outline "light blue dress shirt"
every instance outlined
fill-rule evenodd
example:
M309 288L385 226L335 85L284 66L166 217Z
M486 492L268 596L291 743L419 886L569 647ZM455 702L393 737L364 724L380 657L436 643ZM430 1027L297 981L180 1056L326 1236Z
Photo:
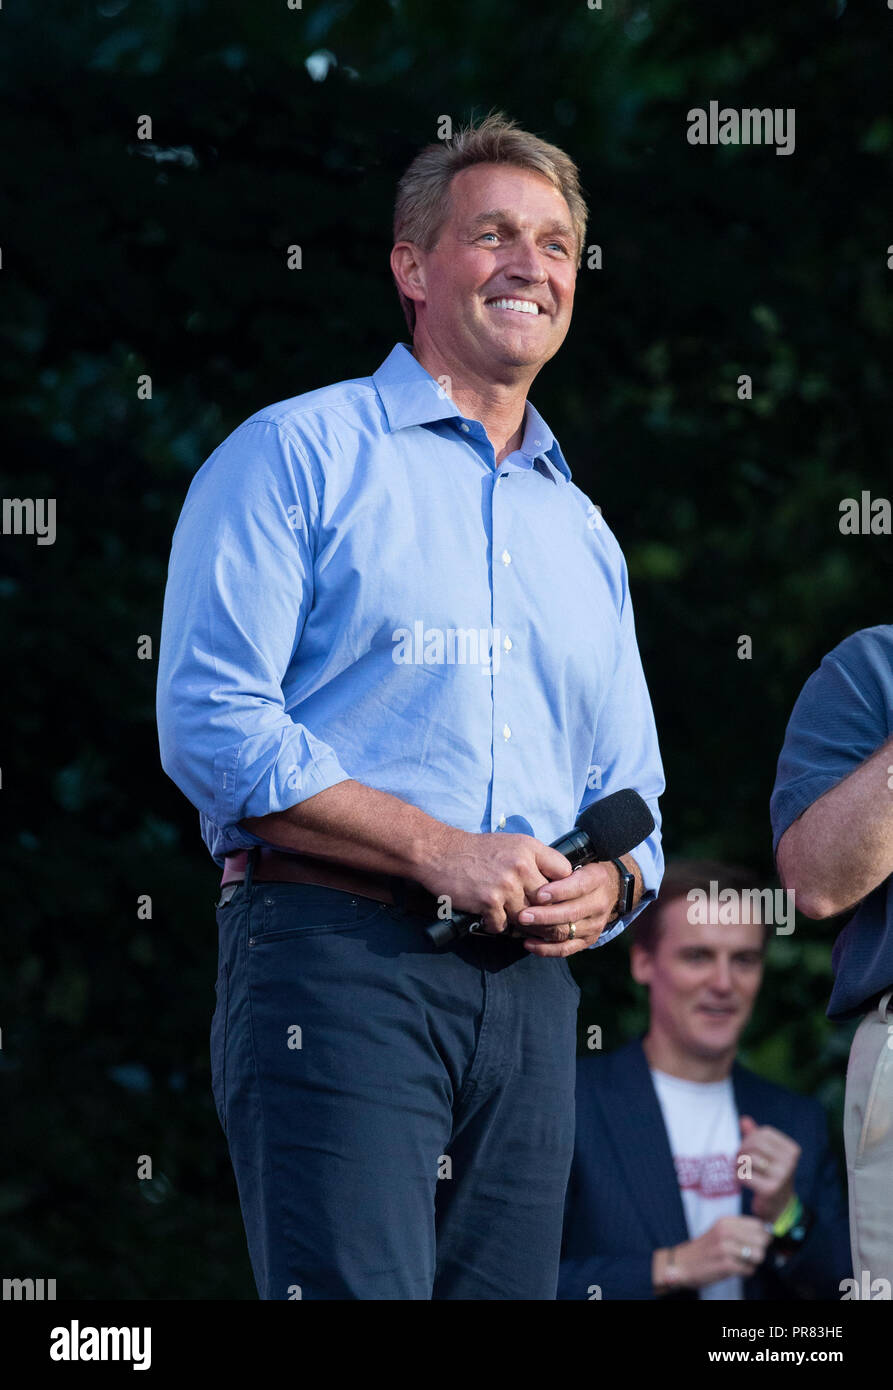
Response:
M617 789L634 787L650 805L658 828L635 852L647 891L642 903L598 941L609 941L655 895L663 872L658 798L665 787L653 716L638 652L624 557L601 513L575 485L556 439L528 401L522 446L498 464L482 424L464 416L403 343L397 345L374 376L346 381L269 406L242 423L208 458L191 483L173 539L160 642L157 706L162 767L200 812L202 835L214 859L264 841L239 827L240 820L286 809L348 778L385 791L462 830L531 833L547 844L571 828L583 807Z

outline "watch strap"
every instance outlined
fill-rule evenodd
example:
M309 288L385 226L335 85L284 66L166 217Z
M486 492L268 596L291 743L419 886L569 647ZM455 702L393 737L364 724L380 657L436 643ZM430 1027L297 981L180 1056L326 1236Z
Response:
M610 861L617 869L620 875L620 893L615 909L616 919L622 918L631 911L635 892L635 876L619 858L615 858Z

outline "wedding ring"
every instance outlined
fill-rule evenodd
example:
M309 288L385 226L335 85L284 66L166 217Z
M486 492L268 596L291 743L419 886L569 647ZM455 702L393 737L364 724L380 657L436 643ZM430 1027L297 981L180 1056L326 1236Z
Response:
M752 1252L750 1245L743 1245L741 1251L741 1260L744 1262L748 1262L751 1260Z
M576 935L576 924L572 922L568 924L569 928L569 935L568 939L574 939Z

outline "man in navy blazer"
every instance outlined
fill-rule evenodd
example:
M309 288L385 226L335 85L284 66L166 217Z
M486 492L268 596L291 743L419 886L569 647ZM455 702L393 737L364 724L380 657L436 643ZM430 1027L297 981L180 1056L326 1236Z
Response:
M707 862L674 864L667 870L658 902L640 917L631 952L632 975L650 990L649 1032L606 1056L589 1055L578 1062L575 1154L568 1188L558 1299L742 1298L751 1299L840 1299L842 1281L851 1277L848 1219L836 1161L829 1147L827 1120L820 1103L759 1077L735 1061L739 1037L750 1016L760 985L773 898L750 889L746 872Z

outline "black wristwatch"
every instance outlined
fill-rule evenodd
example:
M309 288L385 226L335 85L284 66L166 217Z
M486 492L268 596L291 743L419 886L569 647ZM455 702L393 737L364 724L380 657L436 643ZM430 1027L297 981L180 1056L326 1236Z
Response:
M620 875L620 894L614 910L615 914L614 921L618 920L630 912L632 908L635 894L635 876L618 857L610 861L617 869Z

